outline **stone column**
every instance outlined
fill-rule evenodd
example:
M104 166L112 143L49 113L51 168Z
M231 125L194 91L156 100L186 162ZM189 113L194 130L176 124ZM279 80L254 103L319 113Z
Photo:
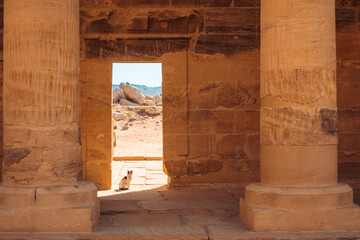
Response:
M5 0L4 7L4 118L4 153L2 173L2 185L0 185L0 215L7 220L0 223L0 231L49 232L81 232L92 231L98 217L98 208L96 187L91 183L82 181L82 160L80 136L79 51L79 0Z
M261 183L253 183L246 187L245 198L240 200L240 215L250 228L256 231L306 231L329 230L360 230L360 208L353 204L352 189L343 183L338 183L337 172L337 144L336 63L335 0L263 0L261 4L261 110L260 127L261 157Z

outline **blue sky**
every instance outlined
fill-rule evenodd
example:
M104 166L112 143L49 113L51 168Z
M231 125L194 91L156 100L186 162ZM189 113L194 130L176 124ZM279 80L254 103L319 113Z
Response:
M128 82L133 84L144 85L151 87L156 87L161 86L162 78L162 63L113 63L113 78L112 80L113 84L118 84L122 82Z

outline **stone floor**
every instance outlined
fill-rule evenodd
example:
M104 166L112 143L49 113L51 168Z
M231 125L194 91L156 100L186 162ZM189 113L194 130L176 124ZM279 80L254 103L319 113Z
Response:
M116 191L118 177L114 178L114 189L105 191L99 191L98 195L101 201L101 215L99 224L93 233L75 234L31 234L27 233L21 234L0 234L0 239L77 239L81 240L90 239L133 239L205 239L221 240L248 239L360 239L360 232L328 232L270 233L255 233L248 230L238 215L239 198L243 195L242 189L211 189L207 188L185 189L166 189L166 176L161 172L162 166L161 161L127 161L113 163L114 171L123 175L129 169L134 169L134 179L129 191ZM355 201L360 204L360 192L355 192Z
M158 160L159 161L151 161L146 160L142 161L112 161L112 189L117 189L120 181L122 177L126 176L128 170L133 170L133 178L131 182L131 186L130 190L135 190L133 189L139 190L146 189L149 187L155 187L162 186L167 184L167 175L163 172L163 168L162 161Z

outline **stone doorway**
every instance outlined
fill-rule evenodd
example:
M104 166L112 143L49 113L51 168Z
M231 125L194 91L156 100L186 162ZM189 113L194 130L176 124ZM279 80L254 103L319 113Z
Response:
M112 113L113 129L112 174L112 189L117 190L122 177L126 176L128 170L132 170L133 173L130 190L139 191L162 186L167 184L167 177L163 170L162 162L163 150L162 99L162 62L113 62L112 89Z

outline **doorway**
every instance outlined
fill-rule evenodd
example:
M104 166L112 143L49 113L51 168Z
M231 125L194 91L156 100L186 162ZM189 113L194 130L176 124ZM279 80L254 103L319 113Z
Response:
M133 173L131 184L131 190L140 190L167 184L167 177L163 171L162 164L163 147L162 108L162 63L156 62L142 63L132 62L113 63L112 82L112 98L113 102L112 107L113 135L112 188L117 189L122 178L127 175L127 171L132 169Z

